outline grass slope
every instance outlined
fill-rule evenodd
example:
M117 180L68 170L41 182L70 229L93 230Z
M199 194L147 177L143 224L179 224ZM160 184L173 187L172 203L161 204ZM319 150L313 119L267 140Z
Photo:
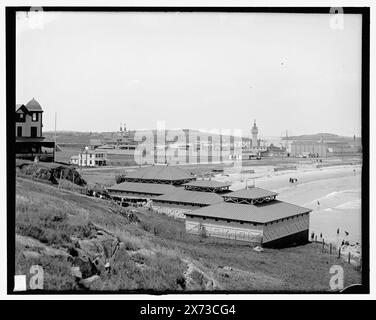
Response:
M311 244L304 246L278 250L268 249L261 253L255 252L248 246L241 246L229 243L219 243L211 239L203 239L185 234L183 221L157 214L145 208L138 209L135 213L138 220L131 222L125 209L104 200L91 198L41 183L22 178L16 178L16 233L26 239L37 239L40 244L38 249L22 242L16 242L16 274L27 274L32 263L42 265L45 270L45 289L56 290L70 290L76 287L70 269L74 264L71 258L63 255L45 254L46 250L40 249L43 245L53 250L62 250L69 255L78 242L89 242L99 236L92 226L98 226L106 230L121 242L120 249L111 257L112 273L104 273L87 288L94 290L154 290L163 292L191 290L220 290L275 291L329 291L330 267L334 265L343 265L346 285L361 282L360 272L350 265L332 255L320 253L320 245ZM38 254L29 254L31 250Z

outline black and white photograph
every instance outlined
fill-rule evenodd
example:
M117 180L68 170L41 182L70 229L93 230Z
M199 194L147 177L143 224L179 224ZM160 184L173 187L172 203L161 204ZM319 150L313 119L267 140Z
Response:
M247 7L35 7L9 7L7 18L7 100L8 293L141 294L181 295L196 294L341 293L352 288L362 293L369 293L369 203L369 154L369 8Z

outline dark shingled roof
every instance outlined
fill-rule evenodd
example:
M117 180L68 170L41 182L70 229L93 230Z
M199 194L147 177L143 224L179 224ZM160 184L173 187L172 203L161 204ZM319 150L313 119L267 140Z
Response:
M215 193L195 191L191 191L178 188L175 191L155 198L154 200L177 202L191 204L212 205L224 201L223 198Z
M126 172L125 178L139 179L148 180L153 180L174 181L179 180L194 179L192 176L179 169L175 167L154 165L152 166L141 168L131 172Z
M26 105L26 108L30 111L39 112L43 112L43 111L38 101L36 101L33 97L33 99L29 101Z
M110 192L123 192L140 193L156 195L160 195L174 191L175 187L171 185L164 184L142 183L126 182L125 182L112 186L106 189Z
M260 188L256 187L251 187L253 188L243 189L229 193L224 196L234 198L249 199L258 199L271 196L275 196L278 194L277 193Z
M18 109L22 106L24 105L22 104L16 104L16 111L18 111Z
M188 216L201 216L206 217L226 219L249 222L264 223L305 213L312 211L311 209L306 208L280 201L274 201L269 203L266 205L258 206L246 204L238 204L225 202L201 208L187 213Z
M207 188L222 188L231 186L231 183L226 183L218 181L212 180L197 180L195 181L191 181L187 183L183 184L183 186L204 187Z

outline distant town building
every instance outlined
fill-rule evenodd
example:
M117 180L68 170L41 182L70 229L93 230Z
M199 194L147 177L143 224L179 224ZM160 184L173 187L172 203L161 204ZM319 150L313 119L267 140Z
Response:
M301 140L297 141L293 141L291 144L291 155L296 157L297 156L308 156L310 155L318 157L326 157L328 152L328 150L327 146L322 139L319 141Z
M254 120L253 126L251 129L251 137L250 139L246 139L246 142L242 141L241 146L238 146L237 150L240 150L236 152L233 152L227 157L231 160L248 160L253 159L260 158L262 153L267 151L267 147L261 145L261 141L258 137L258 128L256 124L256 120Z
M267 148L267 150L263 152L261 152L261 156L266 157L281 157L285 155L286 155L286 148L281 146L282 147L275 146L272 142Z
M253 126L251 130L252 138L251 143L251 147L254 148L259 146L259 142L257 137L258 133L258 127L256 125L256 120L254 120L254 122Z
M291 150L291 156L300 157L323 157L338 156L356 154L362 152L361 145L361 138L356 138L344 137L332 134L319 134L315 135L308 135L302 136L292 137Z
M54 161L55 146L54 142L44 141L45 139L42 134L43 123L42 119L43 111L39 103L34 98L25 105L23 104L16 104L16 158L19 158L31 160L50 161Z
M70 159L70 163L74 165L88 167L104 166L107 165L107 153L103 151L91 150L85 150L83 151L82 151L77 155L72 156Z

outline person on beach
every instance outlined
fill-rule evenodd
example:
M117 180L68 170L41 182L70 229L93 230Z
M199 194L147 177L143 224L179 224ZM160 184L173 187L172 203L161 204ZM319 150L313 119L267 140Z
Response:
M338 227L337 230L337 236L339 236L340 231Z
M322 233L320 233L320 239L322 239Z
M314 239L314 232L312 232L311 235L311 241L315 240Z

